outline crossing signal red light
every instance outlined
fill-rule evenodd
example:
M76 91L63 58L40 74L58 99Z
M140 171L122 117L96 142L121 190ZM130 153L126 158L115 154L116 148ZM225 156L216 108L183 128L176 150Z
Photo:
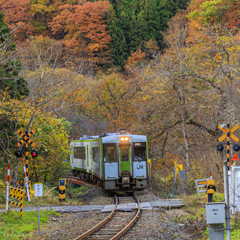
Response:
M20 150L17 150L15 153L16 157L19 158L23 155L22 154Z
M36 150L32 150L31 154L33 158L37 157L38 154Z

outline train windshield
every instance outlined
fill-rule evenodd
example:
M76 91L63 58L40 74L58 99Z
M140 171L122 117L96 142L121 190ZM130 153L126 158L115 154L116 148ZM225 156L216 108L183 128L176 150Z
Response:
M146 153L146 143L134 143L133 147L134 149L134 161L145 161L147 160Z
M116 143L111 143L109 144L103 144L104 161L105 162L117 162L116 149Z

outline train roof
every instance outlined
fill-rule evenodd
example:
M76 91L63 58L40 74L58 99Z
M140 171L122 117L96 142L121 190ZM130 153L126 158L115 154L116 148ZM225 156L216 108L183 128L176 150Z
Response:
M105 133L102 135L88 136L84 135L84 136L78 139L79 140L90 140L97 139L101 138L103 143L108 143L112 142L117 139L115 138L120 138L122 136L127 136L135 142L136 141L142 142L146 142L146 137L145 135L141 135L125 133L120 133L116 132L118 133Z

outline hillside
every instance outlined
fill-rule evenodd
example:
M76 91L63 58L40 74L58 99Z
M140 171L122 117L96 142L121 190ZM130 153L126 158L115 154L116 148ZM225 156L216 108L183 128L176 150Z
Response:
M162 189L160 194L167 195L173 184L174 161L183 164L186 171L186 194L195 193L194 180L207 177L210 167L217 184L217 189L222 190L222 166L225 158L216 151L217 138L223 134L218 128L218 124L229 123L231 127L239 123L239 99L240 42L239 37L240 15L240 2L233 0L193 0L189 2L185 0L96 1L76 0L13 0L5 1L1 0L0 31L1 36L0 55L0 102L0 180L5 181L7 172L7 161L11 159L13 179L21 178L23 174L20 162L14 155L18 140L17 129L35 129L34 139L39 156L37 161L31 159L29 163L29 176L32 181L44 181L52 183L69 170L69 164L62 161L68 159L69 151L68 143L71 138L78 138L83 135L93 135L101 133L117 131L121 128L125 128L130 132L147 135L150 149L149 156L152 160L153 166L152 176L155 189ZM178 194L182 191L179 183Z

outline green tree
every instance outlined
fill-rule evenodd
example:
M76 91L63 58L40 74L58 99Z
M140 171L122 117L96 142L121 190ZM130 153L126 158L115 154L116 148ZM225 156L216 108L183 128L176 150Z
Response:
M112 5L110 5L110 7L108 11L108 17L107 15L108 21L107 20L108 29L107 27L108 33L111 37L111 41L109 44L109 48L111 52L112 63L117 66L123 66L126 59L127 59L128 55L128 48L124 34L118 21L116 17L116 14L114 10Z

